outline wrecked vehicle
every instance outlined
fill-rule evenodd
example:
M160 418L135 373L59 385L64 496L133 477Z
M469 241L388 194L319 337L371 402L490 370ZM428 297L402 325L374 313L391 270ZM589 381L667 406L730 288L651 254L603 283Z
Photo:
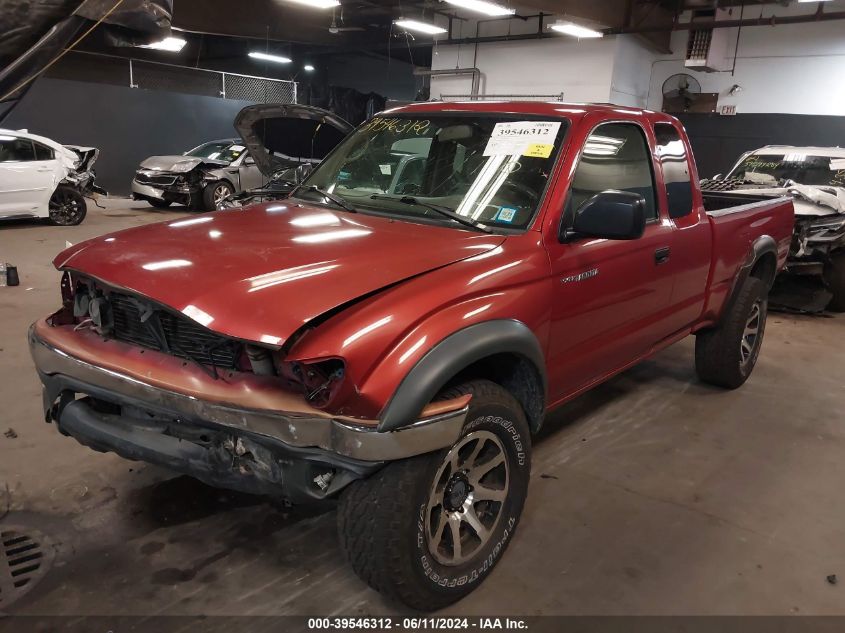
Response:
M283 199L304 179L353 128L349 123L331 112L316 107L296 104L259 104L246 107L238 113L234 124L255 164L268 181L263 186L228 195L217 204L218 209L232 208Z
M845 148L828 147L768 146L743 155L725 178L720 175L701 182L704 191L744 193L764 197L786 195L793 197L795 208L795 227L789 256L784 272L778 282L783 284L783 293L778 293L778 300L782 299L785 307L811 312L821 311L825 308L839 312L845 311ZM814 292L811 284L796 292L790 278L807 277L814 277L823 284L820 292Z
M226 197L236 192L259 187L264 183L264 176L240 139L223 139L205 143L181 155L153 156L143 161L136 173L131 186L133 199L146 201L156 208L166 208L175 203L211 211Z
M50 139L21 130L16 131L0 129L0 219L47 218L54 224L67 226L80 224L85 218L87 211L86 197L93 198L98 195L105 195L107 191L96 185L93 166L100 152L94 148L60 144Z
M420 103L379 114L347 136L286 200L133 228L82 242L57 255L53 264L63 273L59 311L31 325L28 344L41 380L46 421L90 448L169 467L212 484L304 502L337 500L340 544L356 573L378 591L415 609L438 609L469 594L489 576L513 538L528 493L532 436L542 428L545 413L682 338L695 334L695 367L703 382L734 389L748 380L761 352L770 284L786 259L794 221L789 197L750 203L702 195L684 128L669 115L614 106L531 102ZM394 196L387 166L398 149L418 157L420 163Z

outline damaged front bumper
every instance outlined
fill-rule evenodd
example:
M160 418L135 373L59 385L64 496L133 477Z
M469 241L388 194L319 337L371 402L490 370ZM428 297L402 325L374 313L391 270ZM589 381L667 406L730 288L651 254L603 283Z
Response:
M212 485L287 498L295 502L329 498L355 479L366 477L387 462L437 450L452 445L459 436L467 414L467 407L424 418L394 432L377 432L374 420L356 423L348 419L297 411L293 412L256 408L197 397L206 390L201 382L212 378L193 367L184 367L185 382L195 389L184 393L153 384L145 376L97 366L58 347L50 332L57 329L40 320L29 329L29 347L43 385L44 408L47 420L56 423L61 432L96 450L114 452L126 458L158 464L193 476ZM183 361L147 350L150 368L159 368L172 359L181 366Z
M182 175L153 172L146 172L142 170L137 172L131 186L132 196L134 200L154 200L189 205L201 192L202 186L198 183L179 180Z

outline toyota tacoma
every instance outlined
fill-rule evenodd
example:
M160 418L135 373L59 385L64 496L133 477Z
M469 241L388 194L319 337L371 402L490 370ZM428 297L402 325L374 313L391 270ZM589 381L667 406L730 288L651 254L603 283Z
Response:
M695 364L700 380L729 389L743 385L757 362L766 323L768 289L789 253L794 204L786 197L747 203L720 196L702 197L686 134L676 119L664 114L604 105L470 102L416 104L381 113L349 134L285 200L134 228L75 244L53 261L62 273L60 309L32 325L28 342L43 385L45 417L63 433L94 449L169 467L212 484L302 502L336 500L341 547L353 568L370 586L413 608L431 610L454 602L478 587L496 565L514 536L528 491L532 440L548 411L688 335L696 335Z

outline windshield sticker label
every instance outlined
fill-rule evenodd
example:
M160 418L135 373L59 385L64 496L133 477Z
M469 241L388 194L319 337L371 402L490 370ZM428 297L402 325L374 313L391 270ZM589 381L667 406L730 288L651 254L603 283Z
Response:
M845 158L838 158L840 159L831 158L830 163L830 171L836 171L845 170Z
M807 154L794 153L784 155L783 162L789 163L793 162L797 163L806 162Z
M386 176L390 176L392 173L392 165L388 164L380 164L379 166L381 174Z
M232 145L229 149L233 152L242 152L245 148L245 146L239 145Z
M484 156L517 155L515 156L526 155L529 150L537 151L536 146L553 146L554 142L562 122L523 121L521 122L509 122L496 124L484 152ZM552 155L550 150L548 156Z
M512 223L516 215L518 209L514 208L506 207L503 206L499 208L498 213L494 219L496 221L510 223Z
M528 157L542 158L546 159L550 157L554 149L554 144L536 143L532 143L523 154L523 156Z

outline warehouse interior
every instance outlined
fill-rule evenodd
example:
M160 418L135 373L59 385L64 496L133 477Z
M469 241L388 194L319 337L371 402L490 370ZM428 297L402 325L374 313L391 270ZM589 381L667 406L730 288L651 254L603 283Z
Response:
M784 616L845 616L843 368L845 292L845 0L83 0L32 0L0 5L0 224L0 630L232 630L329 630L343 617L352 628L416 630L408 616L459 618L523 618L526 630L557 631L578 623L597 631L644 625L639 616L673 616L652 628L682 626L690 616ZM481 134L484 166L455 168L448 195L426 192L443 160L411 183L413 162L451 142L450 170ZM582 211L607 193L635 219L628 235L578 228ZM479 525L467 529L497 458L479 475L472 470L491 445L502 452L501 496L481 502ZM513 190L491 215L462 213L491 180ZM735 328L741 380L716 375L727 354L718 346ZM350 196L368 151L380 185ZM617 180L593 187L585 182L618 153ZM510 133L548 133L548 144L514 147ZM688 194L678 193L666 162L681 160ZM436 573L408 534L418 527ZM487 428L511 406L518 422ZM435 496L447 523L428 525ZM687 196L687 217L674 216L675 195ZM656 131L673 129L673 159ZM474 565L481 571L456 582L450 572ZM130 302L128 326L110 296ZM732 622L703 617L702 631ZM623 616L617 621L567 619L584 616ZM86 368L65 377L65 360ZM634 270L647 249L648 273ZM630 162L640 142L642 169Z

